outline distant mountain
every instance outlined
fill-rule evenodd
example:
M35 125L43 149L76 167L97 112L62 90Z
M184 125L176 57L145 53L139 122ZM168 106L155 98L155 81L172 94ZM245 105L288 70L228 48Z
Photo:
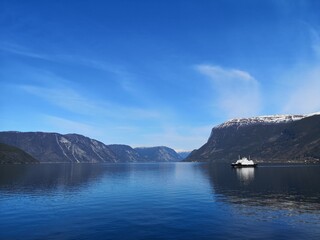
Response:
M114 153L118 159L121 159L121 162L144 162L148 160L146 159L142 156L134 149L127 145L124 145L114 144L112 145L108 145L108 146Z
M208 142L199 149L193 151L185 161L234 161L240 156L250 156L256 160L268 162L281 162L285 161L300 162L320 162L320 113L308 115L281 115L265 116L252 118L234 119L217 126L213 128L210 136Z
M80 162L85 163L90 163L109 162L113 163L126 162L157 162L180 161L181 158L173 149L165 147L157 147L138 149L134 149L126 145L106 145L96 140L77 134L67 134L63 135L58 133L32 132L18 132L10 131L8 132L0 132L0 143L2 143L17 147L41 162L65 162L76 163Z
M6 144L0 143L0 164L12 164L31 163L39 163L39 161L35 159L30 155L20 149Z
M76 134L69 134L63 135L56 133L32 132L0 132L0 142L20 148L41 162L88 162L92 163L101 162L117 162L118 159L112 150L101 142Z
M148 161L153 162L174 162L181 161L182 159L182 157L174 150L170 148L162 146L160 146L158 147L136 148L135 149L140 155Z
M184 159L188 157L190 155L191 151L184 151L180 152L177 152L180 156L183 160Z

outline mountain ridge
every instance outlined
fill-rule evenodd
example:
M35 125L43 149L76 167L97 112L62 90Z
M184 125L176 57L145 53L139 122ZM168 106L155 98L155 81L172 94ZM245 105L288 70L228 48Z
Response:
M69 134L63 134L52 132L29 132L9 131L0 132L0 143L7 144L19 148L41 162L55 162L84 163L99 163L107 162L111 163L132 162L150 162L161 161L161 159L154 159L142 156L134 149L127 145L115 144L107 145L97 140L78 134L73 133ZM167 161L166 157L167 153L163 152L163 157L162 161ZM166 151L175 151L168 147Z
M245 125L256 124L267 124L282 123L295 121L300 120L304 118L313 116L318 115L320 115L320 112L314 112L316 113L306 114L284 114L266 115L254 117L244 118L235 118L227 121L214 127L215 128L220 128L227 127L233 125L241 126Z
M22 164L35 163L39 163L39 161L35 159L30 155L22 150L13 146L2 143L0 143L0 164Z
M203 146L198 149L193 151L184 161L225 161L229 162L234 161L238 158L238 155L245 156L251 155L255 160L263 162L319 162L320 156L320 115L317 113L310 115L302 116L300 119L292 117L284 121L249 121L244 120L236 121L231 120L217 126L213 127L208 141Z
M155 162L162 162L160 161L169 162L174 162L181 161L182 159L182 157L174 150L170 148L163 146L157 146L153 147L147 147L149 148L142 147L138 147L134 149L143 157L147 159L154 159Z

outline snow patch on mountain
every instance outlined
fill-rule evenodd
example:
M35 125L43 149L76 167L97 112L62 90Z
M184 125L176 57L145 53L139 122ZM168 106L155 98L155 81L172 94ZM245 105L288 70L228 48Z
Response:
M308 117L315 115L320 115L320 111L315 113L303 115L302 114L298 115L274 115L262 116L247 118L242 118L232 119L217 126L214 128L224 128L232 126L238 126L236 127L245 126L259 124L270 124L283 123L295 121Z

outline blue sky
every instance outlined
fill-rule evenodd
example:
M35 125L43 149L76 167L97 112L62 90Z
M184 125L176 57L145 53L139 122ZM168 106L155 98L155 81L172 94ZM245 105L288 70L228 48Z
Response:
M275 114L296 114L320 111L320 1L296 0L271 0L267 1L244 0L240 1L186 0L161 0L51 1L30 1L0 0L0 79L1 83L0 98L0 130L35 131L44 131L64 133L79 133L101 141L107 144L116 143L128 144L134 147L164 145L180 150L190 150L201 147L209 136L212 127L231 118Z

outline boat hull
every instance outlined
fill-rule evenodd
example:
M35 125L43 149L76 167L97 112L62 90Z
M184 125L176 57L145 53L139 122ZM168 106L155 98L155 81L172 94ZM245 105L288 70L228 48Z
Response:
M246 165L233 163L230 165L235 168L252 168L257 167L257 163Z

